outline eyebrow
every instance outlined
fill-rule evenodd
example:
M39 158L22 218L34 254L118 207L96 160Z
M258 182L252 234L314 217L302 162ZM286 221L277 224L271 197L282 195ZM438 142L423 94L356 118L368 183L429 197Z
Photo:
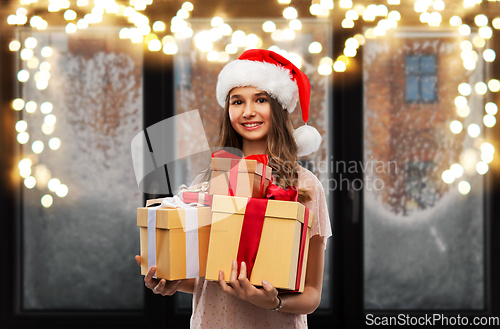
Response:
M257 97L263 96L267 96L265 97L269 96L265 93L257 93L253 95ZM241 95L237 94L233 95L230 98L230 99L237 98L241 97Z

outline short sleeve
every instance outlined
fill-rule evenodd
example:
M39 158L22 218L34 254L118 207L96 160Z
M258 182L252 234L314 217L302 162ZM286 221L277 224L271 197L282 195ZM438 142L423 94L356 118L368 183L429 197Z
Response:
M330 219L326 200L323 187L317 177L307 169L301 167L298 171L298 189L306 189L312 200L303 203L313 214L313 221L310 236L319 235L324 237L325 245L326 250L327 240L332 234Z

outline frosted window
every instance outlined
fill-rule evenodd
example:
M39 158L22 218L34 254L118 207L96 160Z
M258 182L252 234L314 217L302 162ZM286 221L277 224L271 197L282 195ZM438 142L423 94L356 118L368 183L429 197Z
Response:
M35 113L18 112L19 116L28 123L29 142L22 147L20 157L29 157L32 161L32 174L37 184L31 189L22 186L22 256L22 307L27 310L90 310L143 309L143 279L133 257L139 253L139 231L136 225L136 208L143 204L143 195L136 185L131 156L131 140L142 128L142 48L134 47L129 41L117 41L119 29L106 29L98 32L81 32L70 36L63 31L31 32L20 33L19 41L33 35L39 41L34 55L50 64L50 79L46 90L38 90L32 78L20 87L21 97L38 103ZM53 130L45 130L46 114L41 113L40 107L43 102L52 102L53 108L50 114L57 118ZM49 179L58 178L68 189L68 194L62 198L50 189ZM46 146L40 154L33 154L32 143L38 139ZM52 57L42 58L39 51L49 45L53 51ZM50 195L53 201L50 207L44 208L41 202L43 195ZM59 149L51 150L49 140L56 137L61 141ZM29 69L23 61L22 68L30 71L33 77L38 69Z
M454 100L457 95L457 86L464 81L473 86L484 79L484 62L479 60L475 71L467 71L460 56L460 35L452 33L429 36L431 32L427 30L421 36L414 31L389 39L367 40L363 53L364 85L364 159L367 169L372 162L377 170L366 170L365 175L366 183L378 180L374 185L382 188L364 188L363 220L364 262L364 305L366 310L482 310L485 306L485 293L488 289L485 280L485 233L483 177L476 172L475 166L481 155L477 141L466 134L452 134L448 123L456 119ZM463 125L482 122L484 103L482 96L472 95L468 99L470 112ZM442 173L456 163L455 167L456 180L449 185L442 180ZM468 181L472 190L464 196L458 190L459 181ZM416 99L417 85L419 90L419 101L407 102ZM435 77L440 76L439 84ZM447 63L439 66L435 63Z

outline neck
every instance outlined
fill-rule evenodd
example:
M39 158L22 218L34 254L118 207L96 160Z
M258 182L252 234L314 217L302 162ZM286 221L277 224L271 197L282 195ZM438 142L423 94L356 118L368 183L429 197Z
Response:
M265 139L257 141L249 141L244 139L243 142L242 150L245 156L260 154L265 154L266 149L267 145L267 139Z

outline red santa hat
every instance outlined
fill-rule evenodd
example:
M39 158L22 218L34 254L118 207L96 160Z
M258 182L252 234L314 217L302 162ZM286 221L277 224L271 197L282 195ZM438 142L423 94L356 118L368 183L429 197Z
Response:
M232 89L238 87L254 87L267 93L278 101L284 109L290 113L294 110L299 99L301 107L303 120L306 124L294 130L294 137L298 147L298 156L303 156L308 155L318 150L322 140L321 136L315 128L307 125L309 114L309 110L311 86L308 77L288 60L282 56L270 50L256 49L251 49L246 51L236 60L226 65L219 74L216 91L217 100L221 107L224 107L227 96Z

